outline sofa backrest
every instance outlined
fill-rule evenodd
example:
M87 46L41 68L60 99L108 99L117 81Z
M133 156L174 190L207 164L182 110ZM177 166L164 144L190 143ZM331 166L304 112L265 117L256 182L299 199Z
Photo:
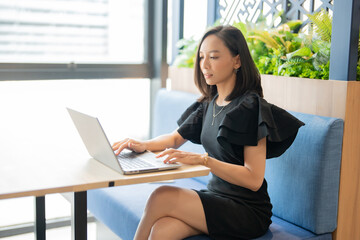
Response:
M154 120L152 126L152 137L158 136L164 134L172 132L178 128L177 121L181 115L190 105L196 101L199 95L194 94L185 92L177 91L169 91L164 89L160 89L156 96L154 110ZM181 148L182 150L203 153L204 151L201 145L192 144L191 142L186 142Z
M334 231L337 225L337 216L340 168L343 131L343 120L335 118L325 117L294 112L289 112L305 123L305 126L301 127L295 140L291 147L281 156L277 158L267 160L265 177L268 183L268 189L273 207L273 214L277 216L311 231L317 234L325 233Z
M273 207L273 214L287 221L295 224L318 234L335 231L337 220L337 215L339 184L341 154L343 130L343 120L335 118L324 117L296 112L289 112L306 124L305 126L301 127L295 140L291 147L281 156L277 158L267 160L265 177L268 183L268 189ZM155 103L154 112L154 120L152 128L153 136L157 136L162 134L171 132L177 128L176 121L189 105L196 100L199 96L194 94L177 91L168 91L162 88L158 93ZM200 146L188 142L180 148L186 151L190 151L202 153L205 150ZM194 178L198 181L206 183L211 175L204 177Z

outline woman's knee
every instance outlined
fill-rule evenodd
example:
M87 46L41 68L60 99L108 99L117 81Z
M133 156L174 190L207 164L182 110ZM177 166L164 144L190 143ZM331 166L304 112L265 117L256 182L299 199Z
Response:
M156 240L160 239L161 240L165 239L169 240L176 239L181 239L185 238L189 236L200 234L200 231L197 230L189 226L180 220L175 218L169 217L162 217L155 222L151 229L150 235L149 238L151 240Z
M165 239L166 239L166 236L169 236L167 225L167 221L168 217L165 217L158 219L154 224L151 229L151 231L149 237L150 240Z
M167 204L173 204L176 200L180 189L176 187L168 186L160 186L160 187L154 190L150 196L147 203L147 208L154 205L159 205L163 207Z

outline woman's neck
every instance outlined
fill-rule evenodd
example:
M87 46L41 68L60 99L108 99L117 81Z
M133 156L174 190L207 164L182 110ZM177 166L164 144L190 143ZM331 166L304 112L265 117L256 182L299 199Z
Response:
M227 84L218 84L217 87L218 96L216 100L217 105L222 106L226 105L230 103L230 101L225 100L231 93L233 90L235 86L235 81L233 82L227 82Z
M219 106L223 106L228 104L230 102L225 100L226 98L230 93L228 94L223 93L218 91L218 96L216 100L216 104Z

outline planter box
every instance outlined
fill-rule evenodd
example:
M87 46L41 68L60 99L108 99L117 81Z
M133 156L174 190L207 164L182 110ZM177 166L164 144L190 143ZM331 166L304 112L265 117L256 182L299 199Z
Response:
M348 81L326 80L311 79L305 78L287 77L268 75L262 75L262 85L264 93L264 98L269 102L277 105L287 110L332 117L345 118L345 112L347 88ZM170 89L190 92L199 94L199 92L195 86L194 81L194 73L193 69L187 68L183 68L169 67L169 77L171 80L171 85Z
M170 66L168 70L168 74L170 81L171 79L171 84L170 89L175 90L189 92L197 94L200 94L199 90L196 87L194 81L194 69L192 68L179 68Z

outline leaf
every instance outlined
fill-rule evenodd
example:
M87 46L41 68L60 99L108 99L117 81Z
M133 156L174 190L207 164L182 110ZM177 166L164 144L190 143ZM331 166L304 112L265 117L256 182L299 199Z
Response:
M289 60L290 59L293 57L311 57L312 53L311 49L307 47L302 47L304 48L301 48L291 53L286 54L286 56Z
M236 22L232 25L237 28L242 32L244 36L247 36L248 33L247 28L245 23L240 22Z
M307 14L308 17L312 23L313 23L315 32L318 34L321 40L329 42L331 41L332 25L332 17L323 9L321 9L321 11L311 14Z
M320 69L321 71L321 66L329 63L330 59L330 46L328 49L324 48L321 48L318 52L313 55L313 64L315 69L319 71Z
M307 60L299 56L294 56L290 59L289 59L283 64L279 66L278 72L279 76L280 74L282 70L282 69L294 66L295 65L297 65L307 62Z
M267 31L261 31L255 30L254 33L254 35L250 36L247 37L250 39L255 39L259 40L263 42L268 46L266 47L278 49L280 48L280 46L275 39L273 39Z
M286 23L289 27L291 32L294 33L298 33L301 28L303 22L300 20L291 20L293 21L289 21Z
M285 46L286 45L284 39L283 40L283 35L276 32L275 32L271 34L273 35L271 36L276 36L279 41L280 41L283 46Z
M178 47L179 51L178 55L175 58L173 65L177 67L192 68L194 65L194 58L195 58L198 45L198 41L192 37L188 39L182 39L177 42L176 47Z

